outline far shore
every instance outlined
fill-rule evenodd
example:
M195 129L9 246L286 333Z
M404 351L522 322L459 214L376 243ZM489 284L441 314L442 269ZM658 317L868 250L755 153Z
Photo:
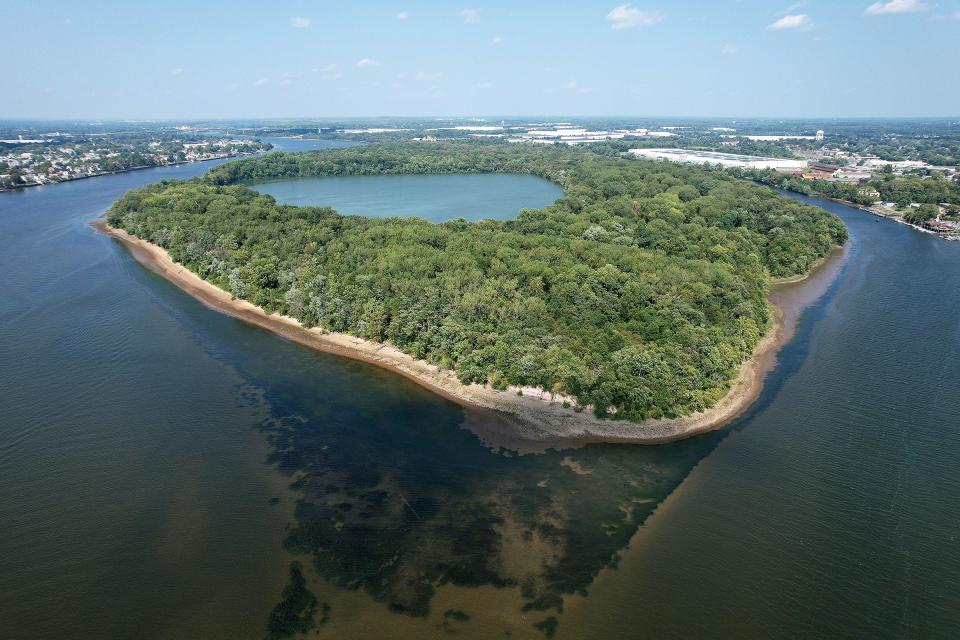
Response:
M743 413L760 394L766 374L774 367L778 351L792 337L800 312L823 294L839 271L846 251L838 247L815 269L802 280L772 285L770 294L775 320L748 360L742 364L727 393L717 404L705 411L675 418L652 419L640 422L596 418L592 412L565 407L572 399L528 387L498 392L487 385L463 385L453 372L406 354L392 345L306 327L292 317L269 313L245 300L237 299L173 260L166 250L111 226L102 218L91 223L96 230L121 242L142 265L171 282L209 307L273 332L310 348L370 363L397 373L464 407L467 413L465 426L491 445L524 451L538 451L553 447L578 446L592 442L616 442L646 444L659 444L681 439L722 427Z
M264 150L250 153L240 153L233 155L223 155L197 160L188 160L155 165L145 165L129 167L115 170L84 175L71 178L43 183L32 183L20 184L4 188L0 188L0 192L8 192L17 191L33 187L52 186L59 184L100 177L134 172L149 169L155 169L172 167L207 162L229 158L241 158L264 154Z
M955 241L959 239L956 235L948 235L944 233L929 229L917 224L905 220L902 216L892 215L878 208L878 204L870 205L866 205L816 192L812 194L808 194L783 187L773 187L765 183L757 181L752 182L773 188L810 197L815 197L824 199L869 213L877 217L895 222L909 227L920 232L936 236L947 241ZM786 282L790 280L779 280L776 282Z

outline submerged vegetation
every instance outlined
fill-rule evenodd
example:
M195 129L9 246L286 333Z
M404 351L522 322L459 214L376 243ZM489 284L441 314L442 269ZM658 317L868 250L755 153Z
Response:
M551 451L538 455L507 456L481 447L471 433L461 428L463 415L444 401L400 379L395 393L368 401L351 394L325 394L326 378L293 375L271 389L271 415L260 424L273 449L271 459L291 480L297 499L294 525L287 530L285 549L310 560L311 566L326 582L317 582L317 598L331 602L328 631L338 633L338 591L363 591L392 613L430 621L448 631L484 623L485 601L468 595L442 608L434 607L436 595L449 586L506 588L515 594L514 620L547 637L562 622L567 598L576 593L583 597L600 571L616 564L619 555L654 509L725 436L721 430L667 446L638 448L619 445L593 445L580 451ZM359 364L354 371L340 369L338 388L349 388L369 372ZM291 357L287 353L261 365L271 369Z
M841 221L829 214L711 169L625 159L584 149L531 147L502 144L405 143L298 154L277 153L216 167L199 180L165 182L129 192L108 211L109 223L167 249L174 259L218 286L269 311L292 315L307 325L393 343L402 350L455 371L462 382L536 386L574 396L599 414L634 420L691 413L711 406L724 394L738 365L748 357L766 330L769 316L765 293L770 278L802 275L847 235ZM516 220L432 224L417 218L372 219L340 215L329 208L282 205L243 186L242 182L276 177L340 175L474 173L484 172L531 173L563 186L567 195L545 209L521 211Z
M290 576L289 584L283 589L281 602L277 604L271 612L268 624L268 639L275 640L291 637L308 632L319 624L325 623L329 613L329 607L325 604L318 605L316 597L308 589L301 565L297 562L292 562L289 568ZM317 620L318 609L321 613L320 620Z

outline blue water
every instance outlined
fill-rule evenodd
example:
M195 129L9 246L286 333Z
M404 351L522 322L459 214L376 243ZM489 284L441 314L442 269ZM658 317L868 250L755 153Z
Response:
M563 195L561 187L544 179L528 175L496 174L466 174L462 175L392 175L286 179L251 185L257 191L271 195L279 202L296 205L330 206L343 215L361 215L369 217L417 216L435 223L460 218L472 221L487 219L501 220L515 218L521 208L543 208Z

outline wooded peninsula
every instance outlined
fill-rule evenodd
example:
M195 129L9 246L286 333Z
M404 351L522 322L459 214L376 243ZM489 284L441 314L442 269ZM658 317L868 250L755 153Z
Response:
M193 180L163 182L128 192L106 214L109 225L166 250L173 259L212 284L269 312L292 316L305 326L391 344L416 358L455 372L461 383L487 384L493 388L536 387L574 399L574 407L590 407L597 417L636 421L686 415L713 407L725 394L738 370L768 331L772 315L766 296L770 282L805 275L848 235L837 217L711 168L623 158L614 152L571 147L512 145L504 143L410 142L293 154L275 153L222 165ZM416 218L373 218L340 215L331 208L284 205L243 185L272 178L352 175L500 173L533 174L560 184L566 195L547 208L521 211L515 220L432 223Z

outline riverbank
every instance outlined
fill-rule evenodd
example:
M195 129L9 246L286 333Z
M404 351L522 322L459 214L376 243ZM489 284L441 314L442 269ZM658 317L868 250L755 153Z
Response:
M216 154L206 158L161 164L135 166L112 171L93 173L61 180L54 180L46 182L35 182L0 188L0 192L16 191L33 187L49 186L93 178L127 173L149 169L180 166L231 158L242 158L259 155L270 151L269 149L250 153L226 154Z
M492 445L518 449L539 450L552 446L572 446L594 442L662 443L684 438L724 426L741 414L758 397L765 376L774 365L779 348L789 340L803 305L790 303L791 295L786 293L783 301L774 304L775 320L750 359L742 364L726 395L710 409L686 416L634 422L596 419L590 411L577 411L570 407L572 399L530 388L497 390L485 385L463 385L454 373L413 357L388 344L378 343L340 333L328 333L316 328L307 328L291 317L268 313L249 302L235 298L173 260L164 249L110 226L102 219L91 223L96 230L121 242L141 264L212 308L311 348L370 363L402 375L467 409L466 426ZM775 290L809 289L801 298L819 297L839 270L841 249L836 249L827 261L801 282L773 286Z
M866 205L816 192L809 194L787 188L769 184L761 181L751 181L759 184L792 193L820 198L866 212L878 217L901 224L923 233L934 235L946 241L960 241L960 234L955 230L938 230L929 228L920 224L915 224L904 219L902 215L884 209L878 204Z
M831 201L864 211L878 217L902 224L920 232L934 235L942 239L949 241L956 241L960 240L960 233L955 229L947 229L939 230L905 220L903 216L897 213L886 210L877 204L871 206L861 205L853 202L827 196L819 196ZM939 222L939 218L937 220L928 222Z

